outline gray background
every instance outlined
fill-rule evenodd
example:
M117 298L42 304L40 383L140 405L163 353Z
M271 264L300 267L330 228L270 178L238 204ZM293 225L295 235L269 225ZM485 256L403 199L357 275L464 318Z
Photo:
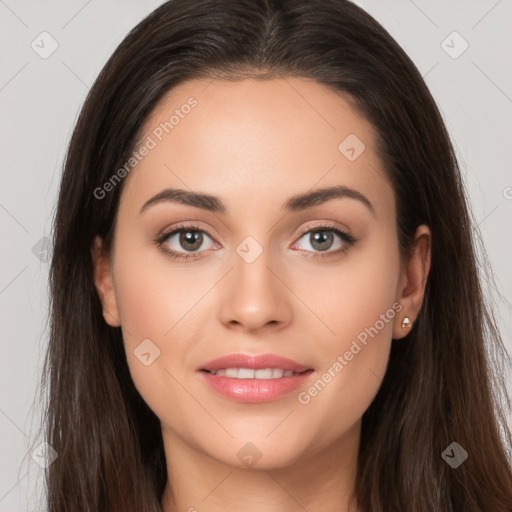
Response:
M39 445L38 429L40 413L36 393L47 335L46 326L48 311L47 284L48 265L44 237L49 236L63 158L76 116L89 88L107 59L129 30L162 1L77 1L51 0L44 2L12 0L0 0L0 48L2 64L0 79L2 185L0 189L0 223L2 235L2 261L0 269L1 353L0 439L1 447L0 490L0 511L38 510L37 497L42 488L42 469L34 462L41 454L41 448L31 457L32 450ZM425 78L442 112L457 150L476 221L481 231L495 276L498 292L510 302L512 297L511 239L512 225L512 70L510 52L512 45L512 0L478 0L365 0L357 2L387 28L414 61ZM500 300L495 309L507 349L512 352L511 308ZM51 44L59 46L47 59L40 56L53 48ZM511 377L507 375L508 387L512 391Z

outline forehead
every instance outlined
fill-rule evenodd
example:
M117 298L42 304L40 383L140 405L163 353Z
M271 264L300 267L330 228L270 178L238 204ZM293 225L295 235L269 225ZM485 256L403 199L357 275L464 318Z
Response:
M363 188L365 195L382 196L384 203L393 196L376 149L374 128L351 103L350 99L312 80L290 78L268 80L246 79L240 81L208 80L204 79L185 82L167 93L145 122L137 148L147 145L150 149L129 174L124 195L129 195L131 204L141 205L151 195L167 187L204 191L223 198L228 205L240 196L248 210L264 197L267 202L275 198L281 207L283 198L319 186L341 185Z

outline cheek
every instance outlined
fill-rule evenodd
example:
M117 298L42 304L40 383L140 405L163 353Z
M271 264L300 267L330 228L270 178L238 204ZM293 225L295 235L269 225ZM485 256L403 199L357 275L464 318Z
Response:
M115 261L114 275L116 286L116 298L120 316L125 350L131 375L136 387L152 409L162 394L155 391L172 387L172 379L167 371L174 371L169 365L169 356L174 360L183 360L184 344L174 335L178 329L180 320L186 313L187 297L188 293L181 280L165 274L162 265L169 264L162 257L158 262L154 257L154 251L143 247L138 247L136 242L124 243L120 241L115 253L120 255Z
M145 240L147 234L143 232L137 234L120 230L116 250L118 256L115 260L114 277L116 285L116 298L123 327L126 331L126 339L131 343L139 343L145 338L157 340L162 343L171 336L173 328L186 313L187 306L194 298L194 288L185 285L182 271L162 254L150 241Z
M318 322L318 333L322 333L322 352L332 358L332 354L349 347L352 340L376 323L379 331L378 336L383 339L389 338L392 331L392 319L400 305L396 302L395 309L391 309L396 300L396 292L400 271L400 262L397 244L386 244L387 237L382 234L353 251L346 253L345 257L334 265L323 268L319 264L317 272L302 270L302 277L294 284L298 294L317 315L322 322ZM385 314L384 324L380 317Z
M401 306L396 300L396 286L399 275L399 250L382 243L373 246L376 250L356 252L332 273L324 292L322 319L329 328L319 340L317 351L323 355L323 363L317 379L310 388L301 390L299 401L313 417L321 418L327 415L336 421L329 423L332 437L347 429L360 418L371 403L379 388L386 370L391 344L393 324L399 318Z
M354 262L339 278L339 285L346 284L346 293L338 294L340 307L336 316L333 309L331 313L336 320L335 329L337 342L330 346L340 352L352 351L357 353L350 361L353 371L358 368L361 375L360 382L374 379L373 370L380 378L383 374L389 353L393 326L397 314L401 306L396 300L396 289L400 270L398 246L388 246L383 240L371 251L363 251L354 258ZM362 348L358 353L357 344ZM352 357L347 353L347 358Z
M157 278L157 270L153 267L140 265L128 258L117 270L116 277L116 296L122 325L131 341L135 342L139 337L157 339L161 338L165 331L172 327L172 319L169 315L169 301L173 291L168 284Z

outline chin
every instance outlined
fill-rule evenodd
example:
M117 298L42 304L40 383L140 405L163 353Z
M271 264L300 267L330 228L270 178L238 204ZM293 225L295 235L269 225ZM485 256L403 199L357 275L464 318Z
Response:
M243 440L238 439L232 440L231 446L221 442L216 446L223 451L205 449L206 453L219 462L233 467L237 469L274 470L287 467L297 462L304 453L304 443L299 446L291 445L283 445L283 440L278 438L272 441L267 438L265 433L260 436L244 436Z

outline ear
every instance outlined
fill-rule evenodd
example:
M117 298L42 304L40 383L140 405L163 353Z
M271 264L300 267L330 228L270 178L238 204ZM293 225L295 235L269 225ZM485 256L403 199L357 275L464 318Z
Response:
M110 255L106 254L104 248L102 239L98 235L94 240L91 249L91 253L93 262L94 282L103 307L103 316L107 324L113 327L120 327L120 319L115 292Z
M405 259L403 263L397 290L397 301L402 305L402 309L395 319L395 323L393 327L393 339L399 339L405 337L410 331L419 313L423 300L428 275L430 270L431 258L431 236L430 229L425 225L421 225L417 229L412 247ZM403 328L402 324L403 320L406 316L411 322Z

